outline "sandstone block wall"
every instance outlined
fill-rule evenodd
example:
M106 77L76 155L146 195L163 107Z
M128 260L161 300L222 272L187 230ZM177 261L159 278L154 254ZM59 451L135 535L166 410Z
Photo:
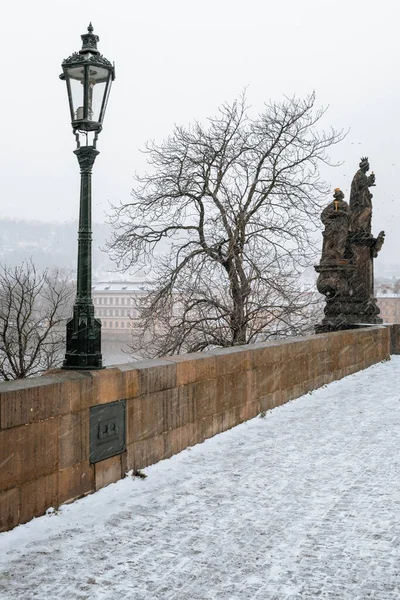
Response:
M120 365L100 371L84 372L57 371L42 377L0 384L0 533L45 513L46 509L79 498L123 477L126 470L142 468L168 457L257 415L260 411L270 409L330 382L365 368L388 357L390 353L390 329L385 326L292 339L286 341L245 346L216 351ZM89 463L89 407L126 398L126 452L94 464Z
M400 324L391 324L390 326L391 338L391 354L400 354Z

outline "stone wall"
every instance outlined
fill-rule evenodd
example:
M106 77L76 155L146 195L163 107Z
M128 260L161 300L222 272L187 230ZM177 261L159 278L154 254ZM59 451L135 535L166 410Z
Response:
M400 354L400 324L391 324L390 326L391 342L391 354L395 354L396 355Z
M0 532L45 513L46 509L79 498L121 478L128 469L139 469L168 457L257 415L261 411L270 409L330 382L360 370L389 357L390 353L390 330L384 327L369 328L347 331L195 354L121 365L100 371L84 372L57 371L39 378L0 384ZM89 407L126 398L126 452L94 464L89 463Z

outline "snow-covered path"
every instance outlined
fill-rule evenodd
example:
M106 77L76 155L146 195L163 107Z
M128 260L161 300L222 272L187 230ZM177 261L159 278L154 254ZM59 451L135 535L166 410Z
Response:
M0 598L10 600L100 599L135 600L263 599L267 600L336 598L342 600L373 599L400 599L400 356L307 395L195 447L145 470L148 479L127 478L60 510L58 514L41 517L0 536Z

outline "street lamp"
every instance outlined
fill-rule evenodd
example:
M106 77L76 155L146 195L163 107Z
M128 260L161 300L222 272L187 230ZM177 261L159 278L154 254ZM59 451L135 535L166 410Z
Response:
M92 268L91 245L92 241L91 220L91 172L96 157L99 153L96 149L96 142L101 131L111 85L115 77L115 67L97 49L98 36L94 34L91 22L82 37L82 50L74 53L62 63L63 72L59 77L66 82L73 131L77 144L76 155L79 163L81 176L78 241L77 292L72 317L67 324L66 351L63 369L102 369L101 340L101 322L94 317L94 307L92 299ZM81 145L81 138L85 143Z

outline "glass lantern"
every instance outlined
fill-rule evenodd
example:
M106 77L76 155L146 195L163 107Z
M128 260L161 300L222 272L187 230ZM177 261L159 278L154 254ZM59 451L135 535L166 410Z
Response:
M94 145L101 130L112 82L115 77L115 69L113 64L100 54L97 48L98 36L93 34L93 28L91 23L88 28L88 33L81 36L83 43L82 49L72 55L62 63L63 72L59 77L66 81L70 110L72 127L78 141L79 133L85 134L88 140L88 133L95 132Z

